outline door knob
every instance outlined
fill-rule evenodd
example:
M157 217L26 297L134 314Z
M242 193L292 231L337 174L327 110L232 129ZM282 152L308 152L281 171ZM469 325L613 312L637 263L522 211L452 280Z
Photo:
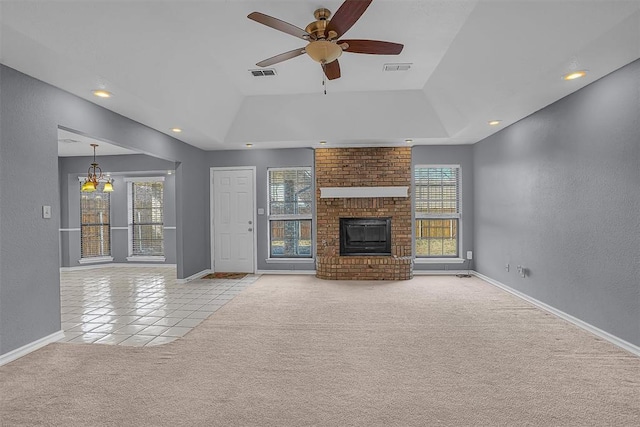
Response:
M250 221L249 219L248 224L251 225L252 223L251 219Z
M252 230L252 228L248 228L248 231L251 232Z

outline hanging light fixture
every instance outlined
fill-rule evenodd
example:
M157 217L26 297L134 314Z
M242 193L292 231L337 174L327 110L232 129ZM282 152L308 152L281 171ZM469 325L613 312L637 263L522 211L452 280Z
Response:
M90 144L93 148L94 153L93 156L93 162L89 168L88 171L87 177L82 184L81 189L82 192L93 192L97 190L100 182L105 182L102 192L113 192L113 180L111 179L104 178L101 169L96 161L96 148L99 144Z
M112 192L114 191L112 183L112 180L107 180L109 181L105 182L103 189L103 192Z

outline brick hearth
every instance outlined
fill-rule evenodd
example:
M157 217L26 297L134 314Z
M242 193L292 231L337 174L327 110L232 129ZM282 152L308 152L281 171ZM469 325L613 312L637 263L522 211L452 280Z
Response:
M411 182L411 147L385 148L331 148L315 149L315 162L317 227L317 257L316 274L318 278L338 280L404 280L412 278L413 272L412 249L411 204L410 190ZM358 218L391 217L391 256L340 256L339 217ZM405 186L409 188L409 197L332 198L320 198L321 188L332 187L386 187L389 186Z

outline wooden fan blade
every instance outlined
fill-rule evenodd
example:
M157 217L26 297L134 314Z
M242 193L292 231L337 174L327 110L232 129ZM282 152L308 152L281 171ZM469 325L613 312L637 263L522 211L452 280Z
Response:
M250 19L272 28L286 33L305 40L308 40L310 36L307 32L300 28L286 22L270 16L263 14L259 12L253 12L247 16Z
M346 0L335 13L328 23L325 34L329 34L330 31L335 31L339 37L346 33L361 16L369 6L372 0Z
M255 64L260 67L265 67L291 59L301 55L305 53L305 48L297 48L299 49L292 50L269 58Z
M323 70L326 76L329 80L337 79L341 76L340 67L338 60L337 59L329 63L325 64L324 63Z
M342 50L346 52L368 54L395 55L400 54L402 51L404 46L401 44L391 42L372 40L357 40L339 40L337 44L347 43L348 47Z

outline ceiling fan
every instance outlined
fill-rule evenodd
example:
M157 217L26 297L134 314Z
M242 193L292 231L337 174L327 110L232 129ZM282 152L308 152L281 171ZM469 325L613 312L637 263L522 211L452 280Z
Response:
M339 39L355 24L373 0L345 0L330 20L331 12L325 8L318 9L313 13L316 21L312 22L303 29L273 17L257 12L249 13L248 18L267 26L302 39L309 43L304 47L292 50L272 57L257 63L258 67L267 67L280 62L291 59L306 53L315 61L320 63L326 76L329 80L338 79L341 75L338 59L343 52L386 55L399 55L404 45L385 41L354 39Z

